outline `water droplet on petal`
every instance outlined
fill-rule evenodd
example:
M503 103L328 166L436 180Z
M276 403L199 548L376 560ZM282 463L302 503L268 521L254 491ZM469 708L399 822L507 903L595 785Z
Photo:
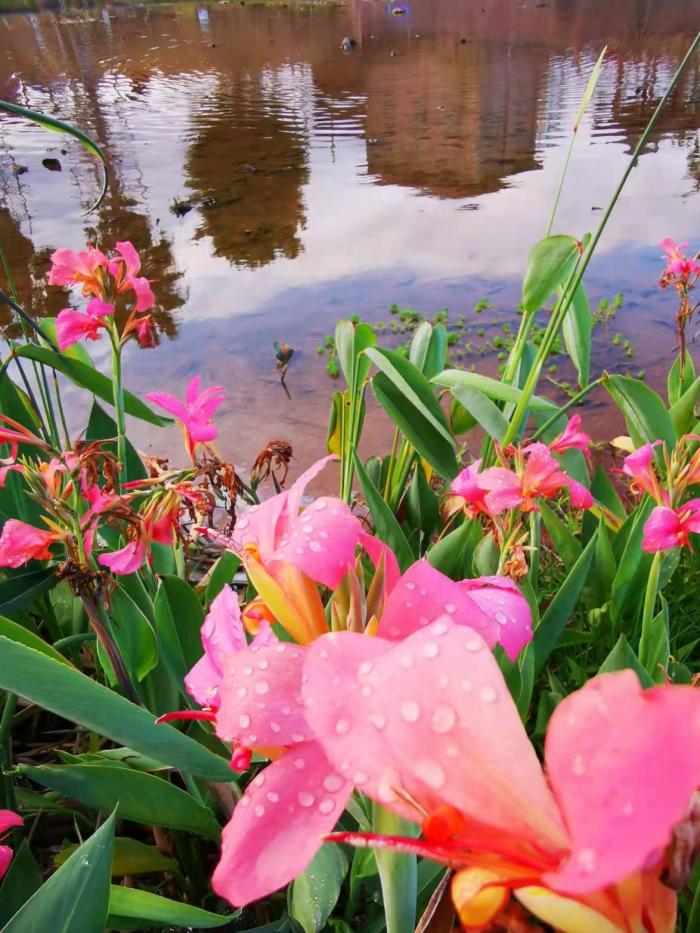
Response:
M499 611L495 613L494 618L497 623L502 626L507 624L509 621L508 617L502 612Z
M369 779L369 775L364 771L358 770L353 775L352 779L354 784L359 785L366 783Z
M269 791L266 795L268 802L275 803L279 801L279 794L273 791Z
M258 680L254 685L254 692L260 695L266 694L269 690L269 682L262 680Z
M417 762L414 769L416 776L428 786L435 790L439 790L444 784L446 780L446 775L442 766L433 760L425 759Z
M322 550L322 545L318 541L312 540L309 543L309 548L312 552L317 553Z
M582 755L579 754L574 757L572 764L572 772L577 776L581 776L585 774L586 769L584 760Z
M437 657L439 653L439 646L434 642L427 642L423 645L422 652L423 656L429 659Z
M406 701L401 704L400 712L403 720L408 723L414 723L420 718L420 708L417 702L413 701Z
M452 614L456 612L456 606L452 603L446 603L444 607L446 612Z
M319 812L325 815L331 814L334 810L336 806L335 801L330 798L325 798L319 803L318 808Z
M351 725L349 720L342 718L336 722L335 730L339 734L347 734L350 730Z
M373 668L373 662L369 661L365 661L360 664L357 672L361 675L365 675L371 672Z
M454 726L456 719L456 714L454 710L451 706L444 705L440 705L436 707L431 720L431 725L434 732L439 733L445 733L450 731Z
M498 698L498 694L495 688L490 685L485 685L480 688L479 695L483 703L494 703Z
M324 778L323 782L323 786L328 792L333 793L337 792L342 788L344 781L340 776L334 773L331 773Z
M470 652L474 652L479 651L483 647L484 643L481 639L477 638L473 638L466 642L465 646L466 650Z
M300 792L297 797L299 804L303 807L307 808L312 807L315 801L315 798L313 794L309 792Z
M263 805L259 804L254 807L255 816L259 818L263 817L265 813L265 809Z
M588 848L584 848L579 853L577 857L578 864L584 872L591 873L596 870L598 863L598 859L595 850Z
M241 728L246 729L250 726L250 716L244 713L240 715L238 721Z
M386 725L387 720L385 715L379 712L371 714L370 721L377 729L382 730Z

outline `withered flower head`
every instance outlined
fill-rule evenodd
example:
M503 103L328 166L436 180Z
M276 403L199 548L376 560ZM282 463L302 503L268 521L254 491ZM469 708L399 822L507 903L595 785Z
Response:
M254 489L271 474L273 467L283 472L281 476L275 476L280 485L284 485L293 453L292 445L285 440L271 440L258 455L254 463L250 478L251 484Z

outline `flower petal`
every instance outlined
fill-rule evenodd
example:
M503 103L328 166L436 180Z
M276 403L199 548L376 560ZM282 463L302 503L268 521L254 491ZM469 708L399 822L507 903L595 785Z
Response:
M422 823L423 814L445 805L458 809L466 818L557 853L567 845L558 813L537 759L493 655L477 632L441 619L396 645L355 633L333 633L319 638L308 650L305 672L309 680L302 687L307 719L332 762L365 793L403 815ZM419 802L421 812L411 806L410 800Z
M691 796L700 783L700 692L691 687L667 686L643 690L632 670L598 676L560 703L550 721L545 748L545 759L550 782L571 837L572 854L559 870L544 876L548 885L565 894L578 894L596 890L621 880L642 867L669 843L672 826L682 818Z
M680 543L679 536L681 529L681 522L676 510L662 506L658 506L653 509L644 525L642 547L645 552L650 553L669 550L678 547Z
M265 896L285 885L305 869L344 810L351 792L351 785L339 776L317 743L310 742L294 748L259 774L248 786L223 834L221 858L213 876L212 884L215 891L235 906L241 906Z
M528 602L513 581L503 576L490 576L467 580L463 580L459 584L477 604L484 614L490 617L498 627L499 632L497 640L511 660L515 660L522 648L532 640L532 615Z
M0 837L10 829L23 825L23 818L13 811L7 810L0 810Z
M141 540L139 539L130 542L121 549L116 551L100 555L98 559L99 564L109 568L113 573L121 575L127 575L136 572L141 566L146 555L144 546Z
M225 741L237 741L248 747L270 747L295 744L307 741L314 737L306 719L305 710L300 701L300 692L305 649L290 643L280 642L274 645L251 646L223 658L224 676L219 685L220 704L216 720L216 733Z
M146 394L145 398L167 411L181 421L187 419L187 412L182 402L176 397L167 393L161 392L155 392Z

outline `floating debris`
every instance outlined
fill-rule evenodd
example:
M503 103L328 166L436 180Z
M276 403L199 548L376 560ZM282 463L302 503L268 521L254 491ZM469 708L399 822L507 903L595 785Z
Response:
M62 166L60 160L56 158L47 157L47 158L42 159L42 164L48 171L58 172L62 171Z

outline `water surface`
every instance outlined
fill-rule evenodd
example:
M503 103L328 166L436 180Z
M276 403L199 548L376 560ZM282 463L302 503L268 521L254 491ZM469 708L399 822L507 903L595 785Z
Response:
M244 468L269 438L287 438L302 465L324 452L328 400L334 388L315 349L342 315L387 322L392 301L431 316L444 307L472 322L464 340L514 322L527 252L544 233L581 94L601 47L609 49L594 102L581 128L555 228L579 236L595 227L630 153L700 21L700 0L409 0L351 0L345 6L274 6L194 3L104 7L0 16L0 96L71 121L97 138L110 158L110 189L96 213L82 216L99 189L97 168L78 147L13 118L0 116L0 240L10 259L23 303L34 314L56 313L67 297L43 284L53 248L131 239L143 255L145 272L156 281L160 346L152 351L129 350L125 368L129 387L140 393L156 388L180 393L193 373L226 387L228 400L221 414L221 450ZM668 235L700 247L700 66L697 58L680 84L630 181L586 278L592 304L623 291L625 302L614 323L597 330L592 370L643 371L658 386L674 350L672 296L658 291L659 240ZM271 344L282 339L296 348L287 377L290 399L280 385ZM366 440L367 453L386 443L389 430L381 412L372 413ZM134 429L140 448L155 452L178 443L137 424ZM593 420L597 435L621 426L601 407ZM498 361L489 354L462 360L494 374ZM633 359L611 339L618 332L633 342ZM171 212L175 197L195 205L182 217ZM486 296L494 308L476 317L471 308ZM46 156L60 159L61 173L43 168ZM339 49L344 35L358 42L349 55ZM105 346L94 343L90 352L106 364ZM28 166L26 174L13 175L12 163Z

